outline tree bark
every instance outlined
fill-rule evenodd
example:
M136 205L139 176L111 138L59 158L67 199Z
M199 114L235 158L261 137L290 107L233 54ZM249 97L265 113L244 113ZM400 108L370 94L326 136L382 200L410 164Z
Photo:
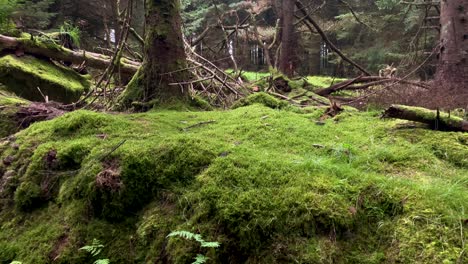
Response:
M145 0L146 7L145 22L146 26L144 52L144 60L142 66L128 86L120 101L123 107L127 107L134 102L146 103L157 99L158 103L162 103L177 100L185 101L188 97L188 90L182 85L170 85L188 80L187 71L182 70L187 67L186 55L185 53L181 27L180 5L178 0Z
M295 0L282 0L282 16L281 38L281 48L279 62L279 70L283 73L290 77L294 75L294 30L294 16Z
M452 0L448 1L441 1L441 7L440 22L441 26L439 63L436 78L440 83L440 84L449 89L457 86L462 88L466 91L468 91L468 1L464 0Z
M0 36L0 51L9 50L13 51L20 50L28 54L45 57L60 61L65 61L77 64L82 64L84 61L86 66L98 69L106 69L112 61L111 57L105 55L84 51L75 51L53 44L46 44L36 40L32 40L28 38L17 38L1 35ZM122 74L131 76L138 71L139 63L124 59L121 59L119 67Z
M412 107L400 105L393 105L384 112L383 117L388 118L395 118L418 122L424 123L428 125L433 129L445 131L457 131L468 132L468 122L460 118L452 116L449 114L418 107Z

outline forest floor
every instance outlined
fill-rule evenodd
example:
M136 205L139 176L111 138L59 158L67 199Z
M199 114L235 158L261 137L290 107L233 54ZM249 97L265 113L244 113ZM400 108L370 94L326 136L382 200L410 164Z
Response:
M208 263L468 263L468 134L434 131L422 126L404 121L382 119L379 111L358 111L349 109L332 118L322 119L326 107L297 108L262 94L229 111L179 111L159 109L138 114L100 113L82 110L69 113L50 121L38 123L0 142L0 196L2 208L0 212L0 264L16 260L25 263L91 263L97 259L110 259L110 263L191 263L198 254L209 257ZM220 248L200 247L200 243L167 236L170 232L181 230L199 234L208 241L218 241ZM94 257L80 247L94 244L95 248L103 250Z

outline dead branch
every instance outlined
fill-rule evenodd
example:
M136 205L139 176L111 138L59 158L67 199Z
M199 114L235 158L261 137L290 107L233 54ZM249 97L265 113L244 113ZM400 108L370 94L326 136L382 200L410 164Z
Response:
M401 78L390 78L375 76L360 76L353 79L338 83L328 88L322 89L317 91L316 94L323 96L328 96L333 93L338 91L345 90L360 90L368 88L373 86L380 85L387 83L397 84L396 83L406 84L418 87L425 89L430 89L430 87L424 83L408 81ZM359 83L363 85L357 85L353 86L351 85Z
M194 128L199 127L204 125L216 123L216 120L208 120L210 121L206 121L200 122L196 124L186 127L180 130L185 131L186 131L192 128Z

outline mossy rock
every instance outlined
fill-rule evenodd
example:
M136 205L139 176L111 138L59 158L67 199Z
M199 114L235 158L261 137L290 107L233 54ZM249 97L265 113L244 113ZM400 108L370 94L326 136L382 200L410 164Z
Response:
M79 74L70 69L58 65L46 60L40 59L30 56L17 57L14 55L7 55L0 58L0 83L4 84L7 90L12 92L21 97L34 101L44 101L43 97L38 89L39 87L43 94L48 96L49 100L66 103L71 103L78 100L83 93L89 90L90 86L90 82L86 77Z

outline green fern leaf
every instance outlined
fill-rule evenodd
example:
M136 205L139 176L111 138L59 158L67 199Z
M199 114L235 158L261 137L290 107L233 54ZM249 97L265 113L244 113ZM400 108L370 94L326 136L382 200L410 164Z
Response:
M108 259L101 259L97 260L93 263L96 264L109 264L110 262L110 260Z
M203 255L199 254L198 254L195 259L195 261L191 264L201 264L206 263L209 258Z
M219 242L203 242L202 244L201 242L201 247L210 248L217 248L221 245L220 244Z

